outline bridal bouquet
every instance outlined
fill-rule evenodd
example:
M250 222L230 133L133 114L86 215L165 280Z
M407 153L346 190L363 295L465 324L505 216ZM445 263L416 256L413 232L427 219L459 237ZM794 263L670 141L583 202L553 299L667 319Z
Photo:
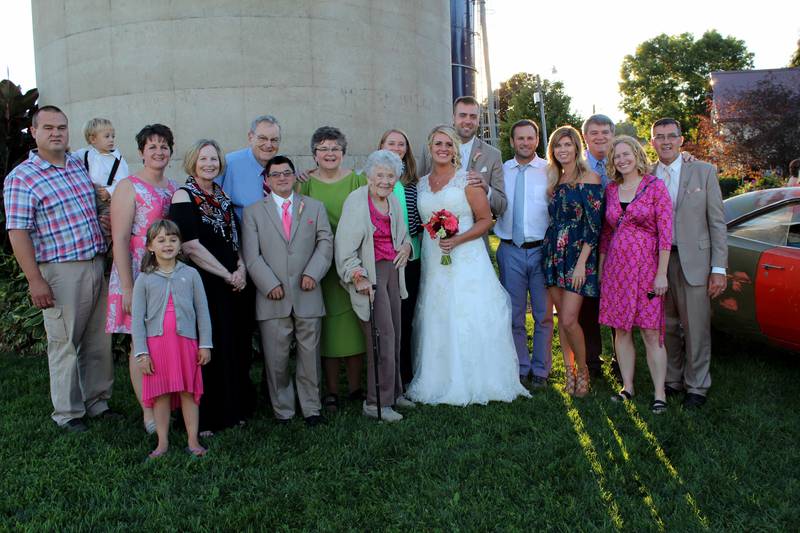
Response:
M432 238L449 238L457 234L458 230L458 219L456 215L446 210L442 209L433 213L427 224L422 225L428 231ZM450 265L452 261L449 254L442 254L441 261L441 265Z

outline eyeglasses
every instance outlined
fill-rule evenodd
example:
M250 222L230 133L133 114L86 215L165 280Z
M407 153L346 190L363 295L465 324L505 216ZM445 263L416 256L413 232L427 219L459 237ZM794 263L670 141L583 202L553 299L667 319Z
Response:
M336 147L317 147L314 149L318 152L325 153L336 153L343 152L343 151L342 147L338 146L334 146Z
M276 172L269 172L268 177L272 178L276 178L281 176L286 177L290 177L294 175L294 171L286 169L288 170L286 170L281 172L274 171Z
M277 137L271 138L260 135L258 135L257 137L256 135L257 144L264 144L268 142L268 140L271 144L278 145L280 142L280 137Z
M679 139L680 135L676 133L670 133L665 135L663 134L658 134L654 136L654 139L658 141L670 140L674 140Z

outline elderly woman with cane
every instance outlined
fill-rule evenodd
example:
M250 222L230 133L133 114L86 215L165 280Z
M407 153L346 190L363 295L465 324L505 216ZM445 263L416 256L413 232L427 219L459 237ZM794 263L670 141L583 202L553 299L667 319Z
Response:
M368 385L367 398L363 405L364 416L392 422L404 418L394 408L414 407L414 403L404 398L400 370L401 299L407 297L404 275L404 270L412 251L407 229L399 201L392 193L397 179L403 172L403 164L397 155L387 150L379 150L369 155L364 168L368 183L349 194L344 204L334 240L335 262L338 274L349 293L353 309L361 322L369 353L378 357L368 357ZM374 345L374 338L378 338L378 346Z

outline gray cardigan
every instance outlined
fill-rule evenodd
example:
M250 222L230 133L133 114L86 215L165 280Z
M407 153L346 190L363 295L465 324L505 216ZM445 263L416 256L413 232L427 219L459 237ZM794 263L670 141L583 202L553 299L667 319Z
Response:
M162 335L164 318L169 295L172 294L176 317L177 333L181 336L197 340L199 328L199 348L212 348L212 329L205 292L199 273L193 268L178 261L172 274L168 275L157 270L151 273L142 272L137 278L134 285L132 308L132 331L134 355L148 354L147 337Z
M344 202L334 241L334 255L336 268L340 278L340 283L349 293L353 310L360 320L369 321L369 297L355 291L354 276L357 272L365 274L372 284L377 283L374 246L374 233L376 229L370 218L368 193L368 186L365 185L350 193ZM393 245L396 251L406 243L410 244L405 217L399 202L393 193L387 196ZM403 300L408 297L405 282L405 267L399 269L400 296Z

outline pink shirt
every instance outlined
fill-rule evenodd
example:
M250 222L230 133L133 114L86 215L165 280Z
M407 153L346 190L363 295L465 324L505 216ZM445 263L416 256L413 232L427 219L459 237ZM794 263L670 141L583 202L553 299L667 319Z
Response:
M395 251L392 240L391 229L391 220L389 216L380 212L374 205L370 196L368 195L370 218L373 225L376 229L373 235L375 258L375 262L383 260L394 261L397 252Z

